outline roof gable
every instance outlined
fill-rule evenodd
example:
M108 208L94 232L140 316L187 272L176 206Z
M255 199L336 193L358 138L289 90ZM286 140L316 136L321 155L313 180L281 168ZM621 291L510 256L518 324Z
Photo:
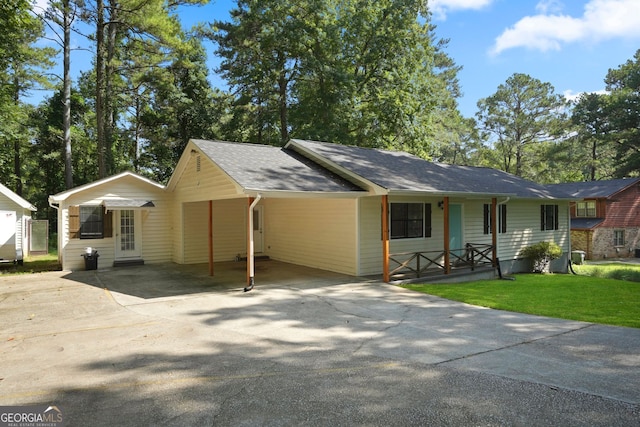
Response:
M440 194L474 194L511 196L523 198L553 198L568 199L572 197L560 192L555 192L541 185L495 169L479 167L452 165L427 161L409 153L301 140L291 140L286 146L307 155L318 157L329 165L341 170L350 171L357 178L363 179L392 192L422 192Z
M37 209L36 207L14 192L2 184L0 184L0 193L24 209L27 209L32 211L36 211Z
M553 189L557 189L565 192L576 198L607 198L612 196L640 182L640 178L627 178L623 179L578 182L555 184L547 185Z
M323 193L362 192L360 188L312 162L295 152L278 147L265 145L219 141L198 140L194 139L188 145L182 157L190 155L190 149L197 150L203 154L213 163L223 171L241 188L247 192L316 192ZM177 167L168 186L171 191L177 184L181 171ZM183 165L187 162L181 158L179 163Z
M139 175L132 172L127 171L83 185L56 194L49 197L50 202L58 203L65 200L71 196L94 188L103 185L115 182L116 181L128 178L132 178L141 182L147 185L153 186L153 187L164 190L164 186L154 181Z

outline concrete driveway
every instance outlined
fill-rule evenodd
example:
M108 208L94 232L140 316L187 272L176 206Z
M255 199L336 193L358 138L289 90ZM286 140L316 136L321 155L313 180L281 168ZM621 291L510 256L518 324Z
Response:
M201 273L176 272L176 266L149 266L105 271L0 277L0 405L56 405L64 415L65 425L235 425L485 425L640 426L640 329L611 327L510 313L465 305L376 282L359 281L345 276L318 277L318 272L285 283L257 285L255 290L246 294L236 287L208 287ZM145 285L154 292L139 292Z

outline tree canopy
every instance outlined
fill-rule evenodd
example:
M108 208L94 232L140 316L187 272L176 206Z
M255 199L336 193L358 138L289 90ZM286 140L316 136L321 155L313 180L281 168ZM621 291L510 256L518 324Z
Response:
M229 83L235 98L234 123L246 129L249 139L262 143L283 144L291 137L336 141L346 144L375 147L403 149L430 158L434 149L433 138L446 121L441 119L446 116L455 117L458 91L456 73L458 69L444 51L445 43L436 43L425 2L413 0L391 1L333 1L307 0L289 3L272 0L239 0L230 21L216 22L210 34L218 45L217 54L223 58L219 71Z

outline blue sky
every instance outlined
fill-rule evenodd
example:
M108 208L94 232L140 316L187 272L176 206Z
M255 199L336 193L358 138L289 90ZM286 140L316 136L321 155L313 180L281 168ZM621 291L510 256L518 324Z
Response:
M617 67L631 58L640 47L640 0L431 0L429 4L432 10L436 36L450 40L447 52L463 70L458 74L464 96L459 101L460 110L465 117L473 117L477 109L476 104L479 99L492 95L513 73L524 73L542 81L552 83L557 93L572 98L584 92L599 92L605 89L604 79L608 70ZM182 8L179 15L186 29L198 21L226 20L235 2L231 0L214 0L206 6ZM90 64L90 56L77 51L71 59L77 72L76 64ZM207 43L210 67L214 68L218 62L213 54L214 46ZM211 80L214 85L224 85L211 71Z

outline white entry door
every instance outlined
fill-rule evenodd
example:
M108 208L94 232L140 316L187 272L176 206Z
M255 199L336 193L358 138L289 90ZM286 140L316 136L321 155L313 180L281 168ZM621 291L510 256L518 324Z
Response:
M255 206L253 212L253 229L254 249L254 253L263 253L264 240L263 227L264 222L263 213L263 206Z
M116 213L116 249L115 253L116 259L137 258L141 257L140 226L140 211L134 210L117 210Z

